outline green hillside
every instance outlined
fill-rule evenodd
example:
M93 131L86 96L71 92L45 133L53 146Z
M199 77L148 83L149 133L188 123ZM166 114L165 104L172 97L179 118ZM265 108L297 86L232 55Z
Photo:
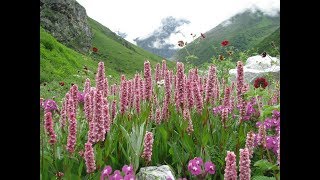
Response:
M259 53L266 51L269 55L274 56L278 55L280 50L280 27L270 35L263 40L256 46L255 47Z
M67 47L59 42L44 29L40 26L40 84L41 96L45 98L51 98L54 96L60 99L61 92L66 92L72 83L80 85L87 78L94 79L94 75L99 61L104 61L108 77L109 83L115 83L119 81L121 74L126 74L127 77L131 78L137 72L143 71L143 64L145 60L149 60L154 68L156 63L161 63L162 58L146 51L132 44L118 36L107 28L92 19L89 19L89 23L92 29L93 36L92 47L98 47L98 53L91 52L86 54L83 54ZM173 67L174 63L170 61L166 61L169 67ZM63 87L58 84L63 81L65 84ZM86 74L84 68L86 65L88 69Z
M131 75L138 71L143 70L144 59L148 59L154 68L157 62L161 62L163 58L159 56L153 54L141 48L136 46L120 37L113 32L96 21L88 17L88 22L92 29L93 35L92 46L97 47L99 50L98 54L93 57L95 58L105 60L105 64L109 67L120 73L125 73ZM174 63L167 60L168 67L173 67Z
M205 33L206 37L204 40L199 41L198 42L199 38L190 43L185 47L179 50L173 57L174 60L185 62L188 55L186 47L190 54L194 54L198 58L190 62L195 65L199 65L210 61L213 56L217 57L219 54L226 55L226 48L221 46L221 42L224 40L228 40L230 44L228 48L229 50L231 45L235 48L233 50L235 53L234 60L235 62L238 58L236 53L242 51L250 49L254 47L278 28L280 27L280 17L278 16L273 17L265 15L261 12L257 11L254 13L248 11L238 14L216 26L216 27Z
M47 98L51 98L54 96L60 99L61 92L65 92L70 88L71 83L80 84L84 81L86 77L93 79L94 77L94 73L98 64L98 61L96 61L88 55L84 55L77 52L71 49L60 43L46 31L42 28L40 28L40 93L42 97ZM118 73L110 68L107 68L107 74L117 77ZM83 70L84 66L87 66L88 70L87 76ZM64 86L60 86L58 82L63 82L66 84Z

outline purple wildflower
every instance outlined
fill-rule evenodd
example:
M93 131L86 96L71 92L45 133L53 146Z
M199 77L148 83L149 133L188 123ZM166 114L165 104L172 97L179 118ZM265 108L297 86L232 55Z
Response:
M210 174L215 174L215 163L214 165L211 161L207 161L209 162L206 162L204 166L205 166L205 171L206 171Z
M132 174L134 172L133 169L133 165L130 164L128 167L128 165L124 165L122 168L122 172L123 172L127 175Z

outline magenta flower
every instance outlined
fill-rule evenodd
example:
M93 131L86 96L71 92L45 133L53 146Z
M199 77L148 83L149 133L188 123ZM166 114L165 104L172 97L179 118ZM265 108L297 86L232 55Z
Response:
M45 100L42 104L43 104L43 109L44 107L45 112L52 112L58 110L58 108L56 102L54 100L48 99L49 100Z
M52 118L52 114L49 110L45 115L45 129L47 133L50 137L49 142L51 145L54 145L56 142L57 141L56 136L54 129L54 124Z
M122 168L122 173L123 171L125 175L133 174L134 173L133 169L133 165L131 163L128 167L128 165L124 165Z
M200 166L204 165L203 164L203 160L199 157L195 157L194 159L196 164Z
M272 118L276 119L280 118L280 112L276 110L273 110L272 114L273 112L272 117Z
M190 160L188 164L188 169L191 174L196 176L200 174L201 174L202 170L201 168L200 161L200 159L202 163L202 159L200 157L198 160L194 159Z
M128 174L124 176L124 180L135 180L136 179L134 175L135 174Z
M108 165L108 166L105 167L101 173L100 180L104 180L105 177L109 177L109 176L112 172L112 167Z
M77 94L77 99L79 103L84 103L84 97L85 93L79 92Z
M115 170L114 173L110 178L110 180L124 180L122 176L120 171L119 170Z
M209 161L205 163L205 171L206 171L210 174L215 174L215 164L214 164L210 161Z
M147 162L151 162L152 152L152 148L154 140L153 137L153 133L147 131L144 138L144 147L143 152L141 157L145 159Z
M239 176L240 180L250 180L251 175L250 164L250 156L249 151L246 147L245 149L240 149L240 153L239 168L240 173Z
M227 155L225 159L226 163L224 176L224 180L237 180L237 175L236 158L236 154L235 156L234 152L227 151Z
M88 141L85 145L85 148L84 157L86 165L87 173L92 173L96 170L96 166L95 161L94 151L92 147L92 144L89 142Z

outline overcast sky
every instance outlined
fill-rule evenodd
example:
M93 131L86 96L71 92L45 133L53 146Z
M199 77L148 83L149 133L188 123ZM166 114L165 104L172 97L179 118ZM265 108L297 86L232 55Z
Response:
M127 34L126 40L136 44L133 40L138 37L143 38L149 35L161 25L161 20L166 17L171 16L178 19L182 18L190 21L191 22L180 27L180 29L187 37L183 40L190 42L190 32L198 35L211 29L223 21L249 7L255 6L267 13L271 14L280 10L280 0L192 0L194 1L186 0L76 0L86 9L88 16L94 19L115 32L118 31L123 32ZM174 42L184 37L180 36L172 37L169 40Z

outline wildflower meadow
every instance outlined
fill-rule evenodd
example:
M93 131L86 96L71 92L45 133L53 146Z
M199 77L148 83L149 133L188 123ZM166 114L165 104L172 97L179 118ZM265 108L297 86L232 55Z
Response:
M84 84L73 84L67 92L62 92L64 97L61 101L57 100L40 98L41 111L40 118L41 133L40 138L40 179L101 179L128 180L137 179L137 174L141 167L166 165L170 166L176 179L208 179L243 180L258 179L263 180L280 179L280 97L279 82L270 78L260 77L256 79L254 83L244 82L244 63L240 60L231 68L237 68L236 81L231 81L221 73L219 62L209 64L206 71L200 73L199 68L189 67L181 62L177 62L175 68L169 70L165 60L153 67L146 59L143 72L137 72L131 80L124 73L116 84L109 84L106 74L104 62L99 62L95 79L87 78ZM226 40L220 44L226 46L230 43Z

